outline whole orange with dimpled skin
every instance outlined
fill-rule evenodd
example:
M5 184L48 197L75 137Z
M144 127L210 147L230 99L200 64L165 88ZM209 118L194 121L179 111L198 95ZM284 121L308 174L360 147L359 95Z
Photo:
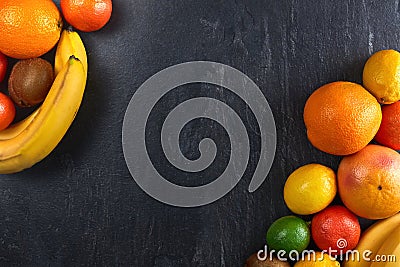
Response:
M352 154L362 149L373 139L379 128L382 118L381 108L375 97L360 85L349 82L339 81L324 85L313 92L306 102L304 110L304 120L307 131L308 138L313 145L322 151L335 155L347 155Z
M13 58L22 59L33 58L41 56L51 50L59 40L62 27L62 19L59 11L55 4L50 0L0 0L0 51L6 55Z

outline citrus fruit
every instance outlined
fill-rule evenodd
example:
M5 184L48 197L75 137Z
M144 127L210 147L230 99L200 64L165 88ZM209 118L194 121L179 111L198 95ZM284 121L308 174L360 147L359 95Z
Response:
M392 104L382 106L382 120L381 125L374 139L381 144L396 150L400 150L400 103L399 101Z
M3 130L7 128L11 123L14 120L16 111L15 112L15 107L11 99L6 95L2 93L0 93L0 130Z
M311 223L311 229L312 237L315 243L321 250L325 250L332 255L338 255L344 253L348 250L355 248L359 241L361 230L357 216L343 206L336 205L328 207L314 216Z
M359 216L369 219L381 219L389 217L400 211L400 156L396 151L384 146L370 144L366 147L357 153L343 158L340 163L338 169L338 190L341 198L346 207Z
M374 137L379 128L382 118L381 107L375 98L366 90L360 85L354 83L340 81L327 84L314 91L305 104L304 113L304 120L307 131L308 138L314 146L324 152L336 155L346 155L354 153L360 150L368 144Z
M367 61L364 67L363 74L363 84L367 90L369 90L377 99L380 103L384 104L388 104L393 103L400 100L400 52L393 50L382 50L373 54Z
M294 267L340 267L340 263L334 259L329 256L328 254L324 253L322 253L318 251L319 252L315 252L315 255L310 253L308 257L307 253L304 258L295 263Z
M53 1L49 0L2 0L0 3L0 51L6 55L13 58L22 59L39 57L53 48L59 39L62 26L62 19L59 11Z
M300 252L307 248L310 241L310 231L308 226L306 222L300 218L295 216L286 216L280 218L271 224L267 232L267 244L269 249L277 251L277 252L281 250L287 253L294 251Z
M8 62L6 56L0 52L0 81L1 83L4 79L6 74Z
M254 254L253 254L247 259L245 264L244 267L290 267L290 264L286 261L281 261L275 257L273 256L261 254L261 259L259 259L257 253L256 253Z
M304 215L312 214L320 211L325 208L331 203L335 196L337 191L336 180L336 176L334 171L328 167L318 164L308 164L296 169L288 178L284 187L284 199L286 204L291 211L297 214Z
M62 0L60 2L63 15L67 22L77 29L81 31L88 32L96 31L104 27L109 20L111 16L112 10L112 0Z

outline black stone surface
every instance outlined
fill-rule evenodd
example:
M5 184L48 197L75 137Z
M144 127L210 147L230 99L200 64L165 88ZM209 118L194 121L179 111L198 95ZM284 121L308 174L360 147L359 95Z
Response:
M0 266L242 266L249 255L263 247L267 228L276 218L291 214L283 202L283 186L287 176L297 167L312 162L321 163L336 169L340 158L322 153L311 146L307 139L302 117L304 103L313 90L326 83L338 80L346 80L360 83L363 65L372 52L387 48L400 49L400 24L399 1L293 1L151 0L114 0L112 20L102 31L80 34L87 47L89 64L88 84L81 108L72 126L58 147L45 159L30 169L20 173L0 176ZM130 99L141 84L155 73L171 65L194 60L206 60L220 62L241 70L258 84L271 106L276 122L278 140L275 161L266 181L255 193L248 193L247 188L257 162L256 154L260 144L255 133L248 169L239 184L223 198L209 205L197 208L176 208L160 203L143 192L131 178L123 157L121 140L123 116ZM182 134L182 150L188 157L196 158L198 140L211 130L223 147L230 147L225 132L211 122L198 120L189 125ZM229 151L221 151L217 164L204 175L175 177L173 181L188 185L196 185L208 182L226 166ZM159 116L153 112L153 117L157 123L175 102L194 96L188 85L160 104ZM207 85L201 85L202 92L230 101L244 117L249 111L241 108L241 103L223 89ZM256 123L250 114L245 124L249 129L256 129ZM149 130L149 138L157 139L157 132ZM174 169L166 167L163 171L172 176ZM154 143L150 150L159 148L159 144Z

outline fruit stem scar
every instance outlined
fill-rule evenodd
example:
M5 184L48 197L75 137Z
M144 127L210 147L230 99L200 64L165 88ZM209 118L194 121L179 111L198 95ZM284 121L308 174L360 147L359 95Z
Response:
M382 190L382 186L380 184L378 187L378 190Z
M73 59L74 60L79 61L81 60L74 55L71 55L69 59Z

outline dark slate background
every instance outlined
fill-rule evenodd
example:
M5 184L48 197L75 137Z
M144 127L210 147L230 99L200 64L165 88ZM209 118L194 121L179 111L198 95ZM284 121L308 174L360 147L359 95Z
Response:
M81 34L87 47L89 63L89 72L87 88L81 108L74 123L58 147L44 160L30 169L20 173L0 176L0 266L242 266L248 256L264 246L266 229L277 218L291 213L284 205L282 190L286 178L296 167L313 162L322 163L336 169L340 158L327 155L314 149L307 140L302 118L303 105L311 92L323 84L338 80L361 82L362 68L369 55L375 51L387 48L400 49L400 24L399 1L293 1L151 0L115 0L112 19L102 31ZM253 139L251 144L252 154L248 168L243 178L231 192L217 202L198 208L178 208L165 205L149 197L135 184L128 171L122 154L121 133L123 116L130 99L141 84L152 75L168 66L192 60L206 60L220 62L241 70L257 83L270 103L276 121L278 141L275 161L266 181L255 193L248 193L247 188L256 165L258 152L257 125L248 109L242 106L239 99L223 89L208 85L196 85L204 94L229 101L237 112L249 118L244 122ZM220 152L216 162L206 174L193 177L186 175L176 177L174 182L189 185L196 185L215 179L226 164L229 154L229 141L224 130L210 121L197 120L186 127L181 140L182 151L190 158L198 156L197 143L205 133L211 132L226 150ZM194 95L191 85L178 88L152 114L153 124L157 125L174 104ZM168 175L173 176L173 169L164 167L157 142L152 142L153 160ZM157 140L157 126L148 133L150 140ZM45 56L51 59L54 51Z

